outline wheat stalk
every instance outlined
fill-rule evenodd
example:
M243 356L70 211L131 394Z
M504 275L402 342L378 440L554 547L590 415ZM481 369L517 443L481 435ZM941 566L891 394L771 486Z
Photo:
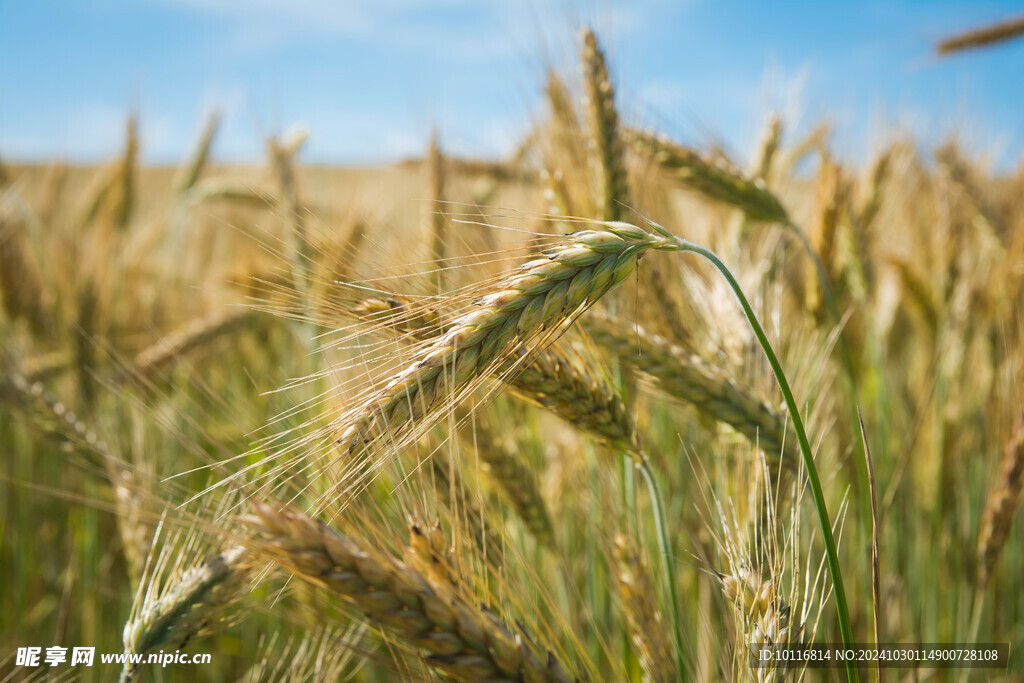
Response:
M501 680L566 681L571 680L552 654L543 659L534 651L528 639L509 631L494 614L459 596L451 585L431 578L352 536L341 534L296 511L278 511L265 504L253 503L254 514L241 519L262 537L260 549L300 577L337 595L362 612L374 627L422 654L426 664L438 672L463 681Z
M772 178L773 163L779 148L782 130L781 119L776 115L771 115L762 138L754 165L753 170L754 177L768 184Z

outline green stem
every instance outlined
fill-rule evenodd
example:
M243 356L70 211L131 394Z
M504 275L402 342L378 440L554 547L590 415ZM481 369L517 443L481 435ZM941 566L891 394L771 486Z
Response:
M731 272L715 253L705 248L675 236L676 243L681 251L695 253L709 260L726 279L740 303L772 369L784 398L797 436L818 518L825 546L827 561L835 595L841 636L845 647L852 647L853 637L849 611L835 542L824 496L805 429L787 379L766 335L745 295ZM853 662L847 662L846 668L848 681L859 681L859 675Z
M814 265L821 288L824 301L833 324L837 326L837 345L844 371L844 388L847 394L847 406L851 416L851 425L859 424L860 417L858 413L857 391L852 357L841 325L842 323L835 297L828 275L820 258L803 231L793 221L784 224L799 241ZM859 467L855 466L858 486L861 497L865 528L870 528L870 497L868 489L866 465ZM853 462L866 463L862 442L854 439L855 447L859 450Z
M671 561L672 555L669 542L668 534L664 521L664 512L662 498L649 459L645 453L641 452L639 467L644 477L650 494L659 546L662 568L666 579L669 597L669 608L673 629L673 634L675 641L675 652L677 672L679 676L683 676L683 642L681 626L679 618L679 607Z

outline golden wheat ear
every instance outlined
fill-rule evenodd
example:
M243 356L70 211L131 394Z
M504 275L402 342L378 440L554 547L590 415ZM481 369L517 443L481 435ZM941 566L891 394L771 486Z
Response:
M253 514L241 519L262 538L257 549L304 579L333 593L364 613L379 631L392 637L422 655L426 664L436 671L461 681L508 680L553 681L568 682L572 679L553 655L536 652L530 639L510 631L492 611L462 598L447 581L438 581L383 553L356 537L340 533L297 511L289 510L280 511L262 503L254 503ZM418 551L433 559L439 547L425 538Z
M472 311L457 317L438 339L418 349L409 366L335 422L338 443L352 454L389 435L399 441L413 429L428 429L427 415L459 403L473 385L494 372L500 364L524 346L572 321L633 272L640 254L653 249L678 249L675 241L626 223L594 223L594 229L580 231L517 269L495 284L493 290L478 300Z
M1016 421L1014 431L1005 446L1001 469L997 485L990 493L981 522L978 545L979 573L979 589L983 591L991 579L998 559L1008 537L1015 513L1020 503L1021 491L1024 486L1024 413L1020 413Z

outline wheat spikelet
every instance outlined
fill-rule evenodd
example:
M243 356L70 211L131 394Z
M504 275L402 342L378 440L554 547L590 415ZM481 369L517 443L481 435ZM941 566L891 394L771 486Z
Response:
M570 196L566 185L564 173L559 169L549 170L545 168L542 172L542 178L545 183L544 196L547 203L549 213L556 216L571 216L575 214Z
M126 139L124 152L115 172L107 197L107 208L113 226L119 230L123 230L129 225L136 201L135 192L137 161L139 144L137 118L130 116L126 125Z
M463 583L451 546L446 537L439 519L433 524L426 524L418 516L410 514L408 521L410 536L409 544L404 554L405 562L428 579L440 585L458 587Z
M553 193L549 201L559 209L552 213L564 216L575 215L585 207L589 209L592 198L591 188L586 183L578 194L575 184L571 187L569 175L574 171L581 171L588 168L588 159L585 139L573 98L567 85L555 71L549 69L545 92L551 116L549 139L544 151L544 163L548 175L549 191Z
M830 275L835 273L837 253L837 235L841 213L845 199L845 185L840 168L830 156L824 156L820 167L817 190L819 209L815 234L817 251L826 270Z
M514 393L547 409L581 431L585 432L614 449L639 456L634 426L628 410L621 396L609 382L599 375L579 367L565 351L557 348L551 348L531 356L532 361L509 381Z
M293 132L285 141L279 141L274 138L267 138L266 147L271 167L278 185L279 195L279 207L287 216L291 229L289 234L290 258L293 268L293 279L297 290L305 295L310 258L304 210L298 194L295 170L295 158L307 138L303 130Z
M629 633L637 655L648 677L656 683L666 683L679 680L680 674L676 671L672 645L668 639L668 625L661 612L655 598L658 594L648 568L634 542L622 534L616 534L613 547L613 568L616 587L628 621Z
M173 182L174 190L179 193L187 192L197 183L207 163L212 143L218 127L220 118L218 113L214 112L208 116L192 154L187 162L178 169Z
M988 584L993 574L995 566L1009 533L1013 518L1019 504L1021 490L1024 485L1024 412L1017 419L1013 433L1005 445L1000 476L995 489L991 492L981 521L978 546L979 571L979 586L982 591Z
M138 147L137 119L131 115L126 122L125 148L120 160L107 167L101 172L96 174L78 211L77 224L83 226L91 224L98 219L103 219L105 227L122 230L129 224L135 200L135 175L137 163Z
M822 121L788 149L779 172L784 177L791 176L799 165L814 151L826 147L832 126L828 121Z
M0 396L10 405L25 411L41 430L82 449L83 453L92 458L94 463L102 466L111 456L105 442L61 402L49 394L41 382L30 380L21 373L8 371L0 379Z
M728 425L760 447L770 458L781 457L782 464L788 469L794 468L799 461L795 438L786 427L784 418L769 406L743 390L723 374L698 357L663 338L649 333L638 326L600 313L591 313L580 322L596 344L612 352L623 361L656 380L664 391L694 406L701 414Z
M889 176L895 149L890 148L878 157L873 164L870 176L868 195L858 212L858 225L860 230L864 232L870 230L882 206L884 185L886 180ZM868 250L862 250L864 254L868 255Z
M65 163L55 163L48 166L43 182L42 198L38 212L40 225L50 228L54 228L54 221L62 204L62 198L69 174L69 166Z
M607 222L594 229L569 235L569 241L551 248L541 257L528 262L497 283L492 292L476 302L475 310L456 319L441 337L420 349L410 365L336 423L339 443L351 452L389 433L399 435L427 414L456 398L478 378L490 375L503 360L542 333L557 331L633 272L638 257L648 249L677 249L675 242L628 224Z
M928 328L932 334L938 329L940 312L940 305L933 293L932 288L906 259L890 258L888 263L895 268L903 291L903 295L906 299L914 304L921 314Z
M740 622L744 638L743 646L747 649L744 656L762 649L799 643L803 632L802 624L792 624L792 608L785 604L773 579L762 580L752 568L743 566L731 574L717 573L725 597L734 607ZM751 666L758 682L772 682L782 680L788 672L788 665L770 666Z
M79 287L76 293L76 319L77 333L74 337L74 349L75 367L80 395L87 411L92 409L97 397L97 381L93 373L96 371L97 361L96 349L98 332L100 328L101 306L99 283L93 278L87 278Z
M367 225L361 220L353 223L344 235L329 242L318 250L321 255L318 264L318 274L313 281L321 286L313 298L320 303L320 311L326 317L332 314L335 310L344 306L343 288L338 285L350 282L356 278L357 267L368 239Z
M604 54L590 28L585 27L582 31L582 48L581 57L584 73L584 85L586 96L586 111L589 124L588 140L594 159L593 167L597 177L595 199L601 219L615 221L624 219L629 200L624 148L619 133L619 122L614 100L614 89L611 83Z
M434 580L354 537L335 532L315 520L295 511L278 511L265 504L254 503L254 514L241 520L262 537L260 549L304 579L331 591L364 613L374 627L421 653L427 666L458 680L471 681L493 680L566 681L571 680L551 654L542 660L524 637L513 634L490 612L459 596L450 585Z
M447 457L431 457L428 464L430 471L429 477L435 484L434 491L452 513L453 519L457 518L460 524L489 562L499 566L504 556L504 548L500 532L490 524L488 512L480 506L476 497L468 494L464 481L458 471L452 468Z
M983 47L987 47L1011 40L1024 35L1024 17L1007 20L952 36L943 40L937 45L936 50L939 55L946 56L956 52Z

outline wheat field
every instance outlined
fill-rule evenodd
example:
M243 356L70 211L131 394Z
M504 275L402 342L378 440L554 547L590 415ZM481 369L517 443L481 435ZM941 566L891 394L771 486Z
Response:
M137 120L127 115L123 147L100 167L0 161L0 568L0 680L244 681L541 680L1020 680L1024 673L1024 531L1016 518L1024 467L1024 172L994 172L954 141L935 148L897 137L860 168L838 157L825 123L800 138L772 115L746 168L718 149L693 147L627 121L601 37L585 28L576 39L577 68L547 74L544 111L510 158L488 161L452 156L437 134L420 157L371 169L301 164L304 133L268 138L263 165L228 167L209 155L219 119L203 122L193 151L177 168L142 166ZM997 669L877 668L755 668L750 647L810 643L1009 643L1009 666ZM29 646L93 646L98 653L210 653L210 663L24 667L17 652Z

